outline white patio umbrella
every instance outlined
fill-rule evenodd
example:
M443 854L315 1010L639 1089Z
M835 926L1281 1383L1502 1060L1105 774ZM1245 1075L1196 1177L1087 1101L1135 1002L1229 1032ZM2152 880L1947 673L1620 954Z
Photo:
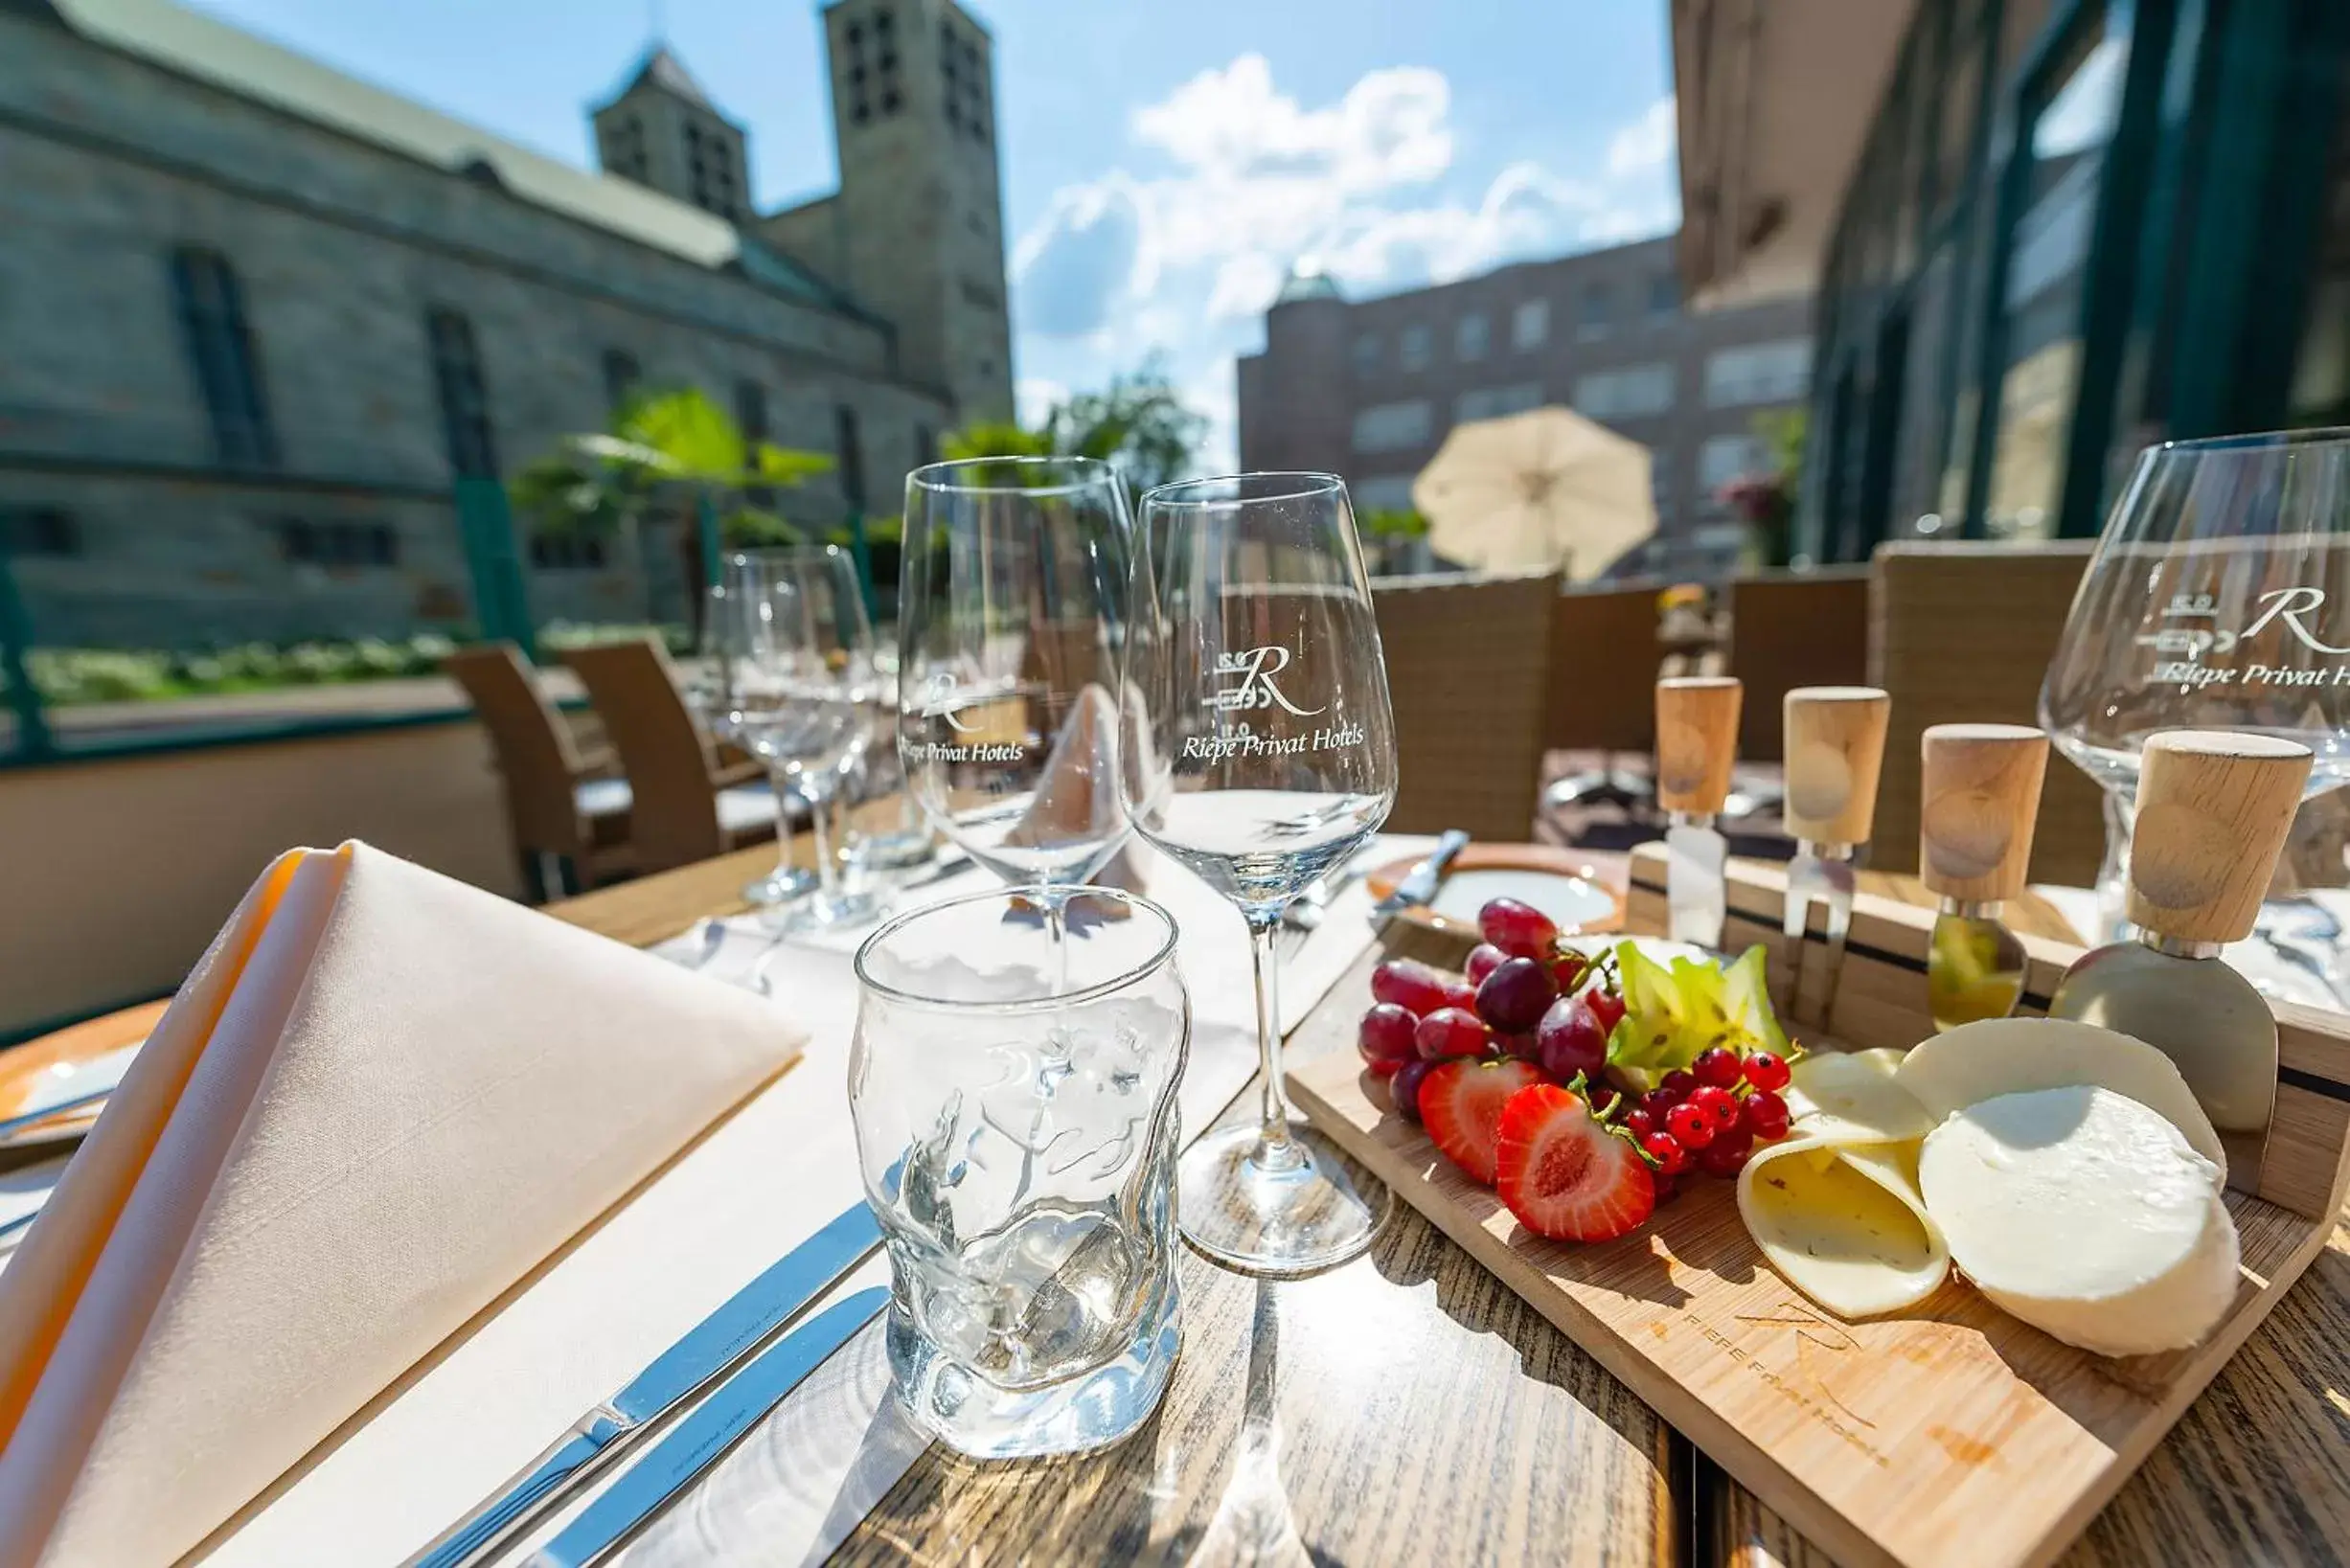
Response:
M1648 448L1563 407L1544 407L1515 415L1456 425L1413 484L1414 507L1430 521L1429 547L1445 557L1485 570L1562 568L1572 581L1588 580L1656 531Z

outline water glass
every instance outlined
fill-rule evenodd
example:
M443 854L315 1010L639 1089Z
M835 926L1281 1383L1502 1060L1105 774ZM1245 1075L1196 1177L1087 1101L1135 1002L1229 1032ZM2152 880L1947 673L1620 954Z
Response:
M1080 1451L1114 1443L1149 1418L1163 1392L1179 1346L1174 1177L1178 1121L1175 1095L1189 1047L1189 1004L1175 963L1175 922L1161 907L1118 891L1087 891L1096 915L1057 938L1016 893L994 889L905 913L872 934L855 957L861 997L850 1071L851 1107L866 1194L884 1230L894 1279L885 1345L901 1398L919 1425L968 1456L1000 1458Z

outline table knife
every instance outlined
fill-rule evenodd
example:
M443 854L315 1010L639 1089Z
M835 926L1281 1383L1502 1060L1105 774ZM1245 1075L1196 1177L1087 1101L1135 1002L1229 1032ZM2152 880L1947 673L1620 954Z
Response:
M1826 958L1818 1003L1807 1021L1824 1028L1836 993L1847 943L1858 855L1870 835L1890 706L1886 692L1867 687L1808 687L1790 690L1782 701L1786 787L1784 813L1789 832L1797 840L1797 852L1790 863L1783 910L1785 1008L1791 1022L1802 1019L1802 983L1810 910L1814 899L1826 905Z
M1713 950L1721 946L1726 912L1724 875L1726 845L1715 823L1730 784L1744 686L1735 676L1695 676L1660 678L1655 689L1658 804L1671 814L1665 840L1667 851L1668 936Z
M673 1500L889 1302L889 1290L876 1286L860 1291L820 1313L766 1350L734 1375L550 1541L526 1559L527 1568L585 1568Z
M1453 859L1471 842L1471 835L1463 829L1448 829L1442 834L1430 854L1413 866L1392 891L1374 904L1369 916L1376 926L1403 910L1430 903Z
M2008 1016L2021 999L2028 961L2020 941L1999 919L2002 904L2023 892L2047 759L2047 739L2035 728L2000 724L1948 724L1929 727L1923 734L1919 866L1921 881L1941 899L1927 953L1929 1011L1938 1033L1971 1021Z
M406 1562L403 1568L450 1568L478 1561L559 1499L631 1447L651 1422L724 1374L859 1263L880 1240L879 1227L870 1209L858 1202L744 1286L678 1340L607 1400L585 1414L524 1470Z
M2256 1192L2279 1072L2277 1020L2266 999L2220 956L2223 946L2250 935L2313 766L2310 749L2279 737L2242 732L2170 730L2144 742L2124 910L2139 935L2088 953L2070 966L2051 999L2048 1015L2090 1023L2133 1035L2169 1055L2212 1123L2227 1154L2227 1186L2240 1192Z

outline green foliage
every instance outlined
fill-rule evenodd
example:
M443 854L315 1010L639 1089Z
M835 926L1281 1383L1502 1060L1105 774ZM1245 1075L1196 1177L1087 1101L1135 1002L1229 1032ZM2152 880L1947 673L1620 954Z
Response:
M1429 524L1426 518L1413 510L1382 510L1358 514L1358 521L1364 533L1382 539L1403 540L1425 536L1429 532Z
M421 676L435 673L457 644L443 634L422 631L399 642L365 638L356 642L306 641L284 647L257 642L194 651L80 648L34 648L28 652L28 667L44 700L52 705L156 700L191 695L265 691L290 686Z
M1800 477L1808 430L1808 411L1801 406L1757 414L1752 422L1753 432L1763 443L1769 457L1772 475L1786 482L1786 488L1792 493Z
M947 435L940 444L944 456L958 460L996 457L1078 456L1106 460L1115 464L1138 491L1181 478L1188 472L1208 420L1186 405L1169 379L1163 358L1154 354L1133 375L1115 377L1105 391L1073 395L1051 409L1041 429L1031 431L1009 421L981 421Z
M830 456L747 441L727 412L696 387L640 392L616 411L607 431L565 436L557 448L524 466L508 488L514 509L536 528L609 534L663 494L716 492L733 500L748 489L789 488L833 468ZM742 507L726 519L725 527L746 517L744 537L726 541L740 548L763 542L795 542L800 534L770 510Z

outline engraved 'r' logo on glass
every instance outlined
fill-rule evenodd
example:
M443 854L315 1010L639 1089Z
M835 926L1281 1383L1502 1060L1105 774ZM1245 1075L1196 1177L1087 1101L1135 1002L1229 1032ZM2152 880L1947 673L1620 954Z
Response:
M1213 670L1221 677L1239 677L1237 684L1229 684L1202 699L1202 705L1222 713L1277 707L1295 716L1310 716L1322 713L1324 708L1302 709L1284 695L1273 678L1290 664L1292 656L1289 650L1273 645L1247 650L1218 653Z
M923 718L944 718L950 728L960 733L970 733L978 728L977 724L961 717L961 710L975 699L958 691L955 675L950 671L941 670L926 678L919 713Z

